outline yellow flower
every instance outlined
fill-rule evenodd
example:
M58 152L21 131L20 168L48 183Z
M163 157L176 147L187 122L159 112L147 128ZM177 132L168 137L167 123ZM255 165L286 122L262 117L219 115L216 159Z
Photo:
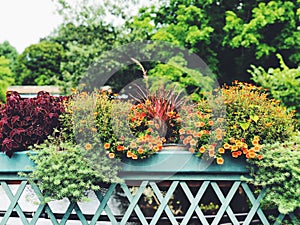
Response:
M138 151L139 154L143 154L144 152L145 151L141 148L139 148Z
M233 151L237 151L238 150L238 146L234 145L235 146L232 146L231 150Z

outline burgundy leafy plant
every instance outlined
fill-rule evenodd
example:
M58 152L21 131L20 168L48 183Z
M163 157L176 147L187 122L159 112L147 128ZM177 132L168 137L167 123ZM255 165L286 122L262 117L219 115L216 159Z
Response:
M7 92L6 99L6 103L0 105L0 138L1 150L11 157L15 151L27 150L29 146L41 143L47 138L47 136L53 133L54 128L59 127L59 115L65 111L64 104L68 97L55 97L46 92L40 91L42 92L38 92L37 97L33 98L21 98L18 92Z

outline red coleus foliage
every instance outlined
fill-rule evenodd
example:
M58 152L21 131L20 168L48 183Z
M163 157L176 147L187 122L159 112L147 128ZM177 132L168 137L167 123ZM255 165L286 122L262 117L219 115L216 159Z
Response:
M39 92L35 98L21 98L17 92L7 92L6 103L0 105L0 138L1 150L11 157L14 152L25 150L31 145L43 142L47 137L49 135L53 133L54 128L59 127L59 115L63 113L65 110L63 102L68 99L65 97L55 97L46 92Z

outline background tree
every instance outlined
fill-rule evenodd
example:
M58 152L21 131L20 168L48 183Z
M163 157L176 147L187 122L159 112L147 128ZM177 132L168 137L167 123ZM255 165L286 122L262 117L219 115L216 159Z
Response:
M0 101L1 101L5 102L6 98L6 91L9 85L11 85L14 81L14 79L11 71L9 66L10 66L9 60L2 56L0 56Z
M281 101L281 104L285 105L289 110L294 110L297 119L300 126L300 67L296 68L289 68L283 60L282 56L278 54L277 56L279 60L280 64L280 68L269 68L266 70L260 66L258 67L254 66L248 71L252 74L252 79L258 84L264 88L268 89L269 92L272 97Z
M129 32L128 36L130 41L137 39L149 39L169 41L190 49L201 57L219 77L219 83L230 82L236 79L244 81L250 81L250 75L247 71L251 64L261 65L265 67L279 67L275 54L278 53L282 54L287 60L287 64L292 67L296 66L299 62L300 53L299 52L299 10L300 2L296 0L282 1L253 0L247 1L239 0L229 1L209 0L211 1L197 0L170 0L165 2L160 8L150 7L140 10L139 15L133 18L127 25ZM131 34L139 33L136 37ZM143 33L144 37L140 37Z
M41 41L40 43L31 45L25 49L23 53L18 56L16 64L16 71L17 75L16 80L17 84L24 85L57 85L63 78L61 74L60 67L62 61L64 57L64 49L60 44L47 41Z
M18 53L15 47L12 46L8 41L4 41L4 42L0 44L0 56L4 56L5 58L9 60L9 67L11 71L12 72L14 77L16 76L15 71L15 65L18 54Z

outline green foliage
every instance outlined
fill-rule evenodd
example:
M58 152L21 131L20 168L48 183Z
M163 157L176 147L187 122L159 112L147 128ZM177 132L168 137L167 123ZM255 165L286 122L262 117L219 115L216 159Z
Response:
M238 16L234 11L226 11L226 24L223 29L227 32L225 42L234 48L241 47L249 48L253 45L256 49L256 58L259 59L264 56L268 56L276 51L288 49L292 50L291 54L289 55L290 59L294 59L295 62L299 62L300 58L299 51L300 46L299 43L299 31L296 24L299 22L299 18L297 9L299 8L299 1L270 1L266 2L259 2L251 11L251 20L245 21ZM269 37L272 33L276 36L271 39ZM278 33L276 29L280 29ZM278 46L278 42L282 44Z
M67 112L62 119L65 129L63 134L66 140L71 140L79 145L85 150L82 154L91 165L93 165L93 169L97 172L102 181L111 183L121 181L118 177L118 172L120 168L119 160L115 159L110 159L106 151L103 147L104 141L103 137L108 135L108 133L113 136L114 132L109 121L111 114L106 114L108 111L97 111L98 102L103 109L111 106L108 99L100 101L102 98L97 93L89 94L82 92L74 95L67 105ZM98 124L97 120L98 116L98 112L104 114L104 118L105 122L102 124Z
M208 118L217 129L210 129L204 134L208 134L209 142L204 143L200 141L202 145L196 155L200 156L208 149L210 155L219 157L226 151L230 152L233 157L237 158L243 154L248 158L261 158L260 151L264 144L268 144L276 142L283 142L292 136L295 131L296 122L293 117L292 113L287 112L286 108L280 105L278 101L274 99L269 99L267 94L259 87L246 83L236 82L231 86L224 85L220 90L215 90L212 94L208 95L208 98L199 102L199 109L203 114L203 118L198 126L205 127L206 122L204 118ZM215 144L213 141L216 139Z
M1 45L0 43L0 56L4 56L5 58L9 60L9 66L12 72L14 77L16 76L15 73L15 65L18 54L18 53L15 47L12 46L8 41L4 41Z
M294 132L296 123L293 117L293 114L288 112L279 102L272 98L268 98L268 94L259 87L250 84L238 82L231 86L224 86L222 89L222 94L221 99L223 98L226 109L226 115L227 127L226 131L227 141L231 137L241 140L243 138L249 141L245 142L250 146L253 137L258 135L263 143L273 143L276 141L283 141L291 136Z
M200 92L208 91L212 90L214 83L213 77L206 76L202 74L199 70L190 68L189 69L187 61L179 54L171 58L166 64L158 63L153 69L149 70L149 76L154 86L159 86L161 82L167 83L171 81L173 85L185 89L190 96L192 100L198 100L202 97Z
M63 79L60 69L61 63L64 57L64 52L63 48L60 44L47 41L43 41L37 44L34 44L26 48L23 53L18 56L16 64L16 73L18 74L16 82L23 85L57 85Z
M253 183L258 186L267 187L267 192L263 202L265 206L273 208L274 206L278 207L279 211L284 214L287 214L295 210L300 208L300 171L299 167L300 161L300 135L299 133L293 137L293 138L282 143L280 142L265 145L262 151L263 158L260 161L254 160L249 161L258 169L252 172L252 179L248 181Z
M34 147L34 153L30 157L36 165L35 169L28 176L32 182L38 179L38 185L42 192L43 192L44 202L48 202L52 200L59 200L68 197L71 202L84 201L88 200L87 195L89 190L99 190L99 186L97 184L102 181L101 177L93 168L82 154L83 150L81 147L72 143L63 141L58 143L51 141Z
M9 60L2 56L0 56L0 101L6 102L6 93L8 86L12 84L14 81L10 67Z
M62 46L64 50L64 60L61 61L60 71L63 82L61 84L66 92L70 91L71 87L76 87L80 81L87 73L87 69L91 66L96 62L98 57L105 51L109 50L113 47L116 40L116 30L110 25L104 25L102 21L98 23L86 24L81 24L77 25L72 23L62 24L58 29L52 36L48 37L48 40L52 42Z
M284 62L281 55L278 54L277 56L280 62L280 68L270 68L266 71L263 67L258 67L252 66L252 70L248 70L251 74L254 81L258 84L264 88L268 89L272 97L281 101L281 103L285 105L289 110L296 110L296 117L299 121L300 117L300 68L289 68Z
M295 0L283 1L271 1L263 0L257 1L251 0L242 2L237 0L231 1L223 1L215 0L207 1L201 0L197 1L189 0L169 0L166 2L162 3L160 7L149 7L145 9L141 9L139 15L133 19L128 21L127 25L129 32L129 41L135 40L133 36L136 34L136 40L146 39L163 40L189 49L200 56L209 66L212 71L219 76L220 83L226 82L230 83L234 80L248 81L250 77L247 70L251 64L258 64L266 67L277 66L274 62L275 52L280 52L284 57L288 59L288 64L293 66L298 64L300 59L299 50L299 29L297 28L299 23L299 1Z

